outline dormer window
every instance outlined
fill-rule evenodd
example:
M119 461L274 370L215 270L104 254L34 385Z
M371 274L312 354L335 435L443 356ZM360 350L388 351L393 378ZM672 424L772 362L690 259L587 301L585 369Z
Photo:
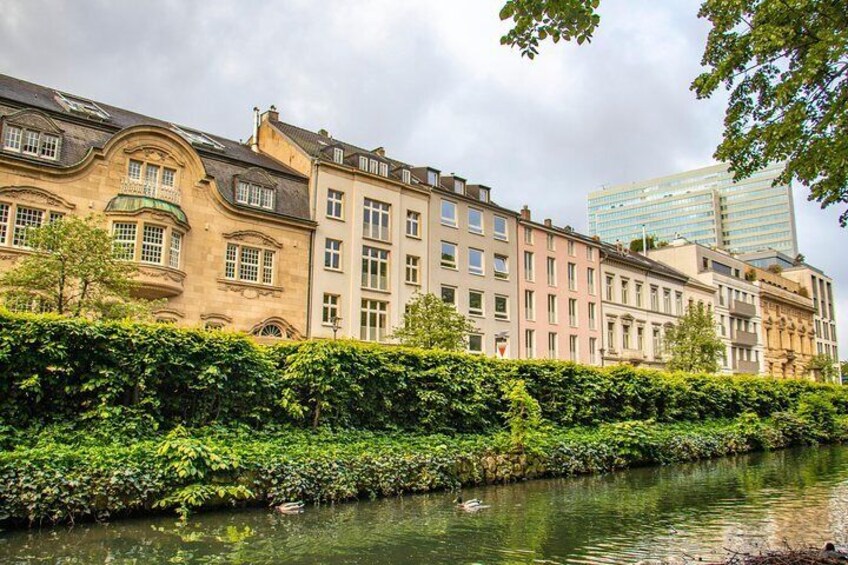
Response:
M333 149L333 161L340 164L343 163L344 159L344 150L338 147Z
M482 202L489 202L489 189L480 188L479 193L479 200Z
M369 172L372 174L378 174L378 172L379 164L377 160L371 158L370 163L370 167Z
M401 179L403 183L407 184L411 184L411 173L408 169L403 169L401 172Z
M427 184L431 186L439 186L439 173L434 170L427 170Z
M459 179L455 179L454 182L454 191L458 194L464 194L465 192L465 183L463 180Z
M274 189L261 186L245 181L239 181L237 185L236 194L236 203L268 209L274 209Z
M199 131L182 128L172 124L173 130L191 143L192 145L209 149L220 151L224 151L224 146L207 135Z
M60 139L58 135L50 134L27 128L8 124L4 125L3 140L3 147L5 150L19 153L30 156L51 160L57 160L59 153L59 149Z
M379 172L380 176L388 177L388 165L385 163L380 163L379 168Z
M359 159L359 168L364 171L368 172L368 160L365 156L360 156Z
M91 100L86 99L57 92L56 94L58 102L68 111L105 121L110 119L110 115Z

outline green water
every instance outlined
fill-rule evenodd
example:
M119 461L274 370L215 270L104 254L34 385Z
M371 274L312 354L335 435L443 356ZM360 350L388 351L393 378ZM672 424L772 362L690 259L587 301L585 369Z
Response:
M86 524L71 528L0 532L0 563L111 563L527 563L631 563L644 559L676 558L714 560L725 556L727 550L752 551L792 544L848 543L848 446L791 450L668 467L631 470L604 476L528 482L514 485L467 489L462 495L481 498L492 507L473 515L456 511L447 492L309 508L301 515L287 516L260 509L194 515L186 526L180 527L172 517L123 520L108 524Z

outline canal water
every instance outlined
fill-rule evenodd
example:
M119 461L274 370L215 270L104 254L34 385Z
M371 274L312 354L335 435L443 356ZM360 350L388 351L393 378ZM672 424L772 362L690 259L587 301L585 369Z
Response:
M781 451L674 466L630 470L602 476L524 482L513 485L465 489L464 498L479 497L492 507L471 515L455 510L448 492L314 507L299 515L278 515L264 509L197 514L183 527L172 517L122 520L107 524L87 524L69 528L0 532L0 563L20 564L51 563L71 564L224 563L632 563L647 559L680 559L688 562L721 560L729 551L757 552L786 546L822 545L828 540L848 544L848 447L835 446Z

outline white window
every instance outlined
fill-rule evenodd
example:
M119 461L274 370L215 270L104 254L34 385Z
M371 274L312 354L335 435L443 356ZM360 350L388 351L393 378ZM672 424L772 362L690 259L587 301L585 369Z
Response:
M13 151L20 151L22 139L22 129L16 126L6 125L4 128L4 148Z
M340 191L332 189L328 189L326 215L328 218L339 219L343 219L343 215L344 193Z
M468 256L469 264L468 266L470 274L479 275L484 275L484 252L478 249L470 248Z
M172 231L171 234L169 254L169 266L175 269L179 269L180 265L180 257L182 242L182 234L178 232Z
M484 188L480 188L479 193L479 200L483 202L488 202L489 200L489 190Z
M368 160L367 158L363 156L359 156L358 163L359 161L359 168L364 171L368 172Z
M383 341L386 335L388 302L366 299L362 299L361 304L360 339L367 341Z
M572 334L569 338L569 359L575 363L578 359L578 336Z
M591 268L587 268L587 283L588 293L591 295L595 295L596 292L595 287L595 269L590 267Z
M495 215L494 218L494 237L499 240L508 241L508 236L507 219L503 217Z
M495 254L494 257L494 270L495 278L504 279L509 279L508 259L506 256Z
M401 172L401 179L403 183L407 184L411 184L411 172L407 169L402 169Z
M343 148L341 148L337 147L333 149L333 158L334 162L341 164L344 160L344 152Z
M525 318L527 321L531 321L535 320L535 292L531 290L525 290L524 296Z
M479 334L470 334L468 337L468 351L472 353L483 353L483 336Z
M225 278L256 283L260 282L260 271L262 284L273 284L273 269L275 252L270 250L237 245L228 242L225 257Z
M534 236L533 229L529 227L524 227L524 243L529 245L534 243L533 242Z
M243 181L239 181L237 186L236 199L237 203L268 209L273 209L274 193L273 189L267 188Z
M452 243L441 241L441 256L440 263L442 267L457 269L457 246Z
M587 260L592 261L594 261L594 248L587 246L586 249L586 256Z
M551 234L547 234L546 242L547 244L547 250L550 251L555 251L555 239L553 235Z
M643 284L640 282L635 282L635 305L641 308L643 301Z
M473 290L469 290L469 314L475 316L484 316L484 293L481 291Z
M420 284L420 258L416 256L408 255L406 256L405 275L405 279L406 283L416 285Z
M629 304L629 280L622 278L620 282L620 300L621 304L625 305Z
M568 254L571 256L576 256L576 246L574 241L570 240L568 242Z
M558 324L558 303L557 296L550 293L547 297L547 314L548 322L552 324Z
M263 337L280 338L280 339L289 337L287 332L278 324L271 322L264 324L260 329L254 332L254 335L258 335Z
M468 208L468 228L469 232L479 234L484 234L483 221L483 215L482 211L474 208Z
M342 241L328 238L325 241L325 250L324 265L325 269L339 271L341 270L341 253Z
M441 224L452 227L457 227L457 207L455 203L445 200L441 200Z
M128 167L128 178L132 180L139 181L141 180L141 177L143 164L141 161L133 160L129 160Z
M527 329L524 336L525 342L525 351L527 359L531 359L535 357L535 331L531 329Z
M161 185L166 187L173 188L175 185L176 170L168 168L163 168Z
M55 135L47 134L41 134L40 155L43 158L54 160L58 157L59 137Z
M433 170L427 170L427 184L431 186L439 186L439 173Z
M257 282L259 273L260 249L244 246L240 250L239 278L244 281Z
M500 320L509 320L508 297L503 295L495 295L494 307L495 315L495 319Z
M340 297L339 295L324 293L322 303L322 325L332 325L339 320L339 309Z
M137 232L137 225L134 223L121 223L114 223L112 228L113 236L113 251L116 258L126 260L135 260L135 251Z
M86 99L57 92L56 94L61 104L71 111L83 114L103 120L107 120L110 118L109 114L92 101Z
M454 192L458 193L459 194L464 194L465 190L465 182L459 179L454 179Z
M13 246L18 247L27 247L27 231L32 228L36 228L42 226L44 211L18 206L16 212L15 224L13 236Z
M204 147L220 151L224 151L224 146L220 143L214 140L206 134L199 131L193 130L186 128L182 128L172 124L172 128L178 133L186 139L193 145Z
M548 351L548 359L558 359L558 337L557 333L553 332L548 332L548 341L547 345Z
M22 150L23 153L37 156L39 149L39 131L24 130Z
M370 166L368 171L372 174L378 174L379 170L379 164L377 160L371 159L369 164Z
M388 271L389 251L367 246L363 246L362 257L362 268L361 285L365 288L379 290L388 290Z
M7 124L4 128L3 143L4 149L51 160L55 160L58 158L60 138L56 135L40 132L35 130L25 129Z
M364 201L363 226L363 236L373 239L384 241L389 241L390 217L390 205L386 203L366 198Z
M0 203L0 245L6 245L10 206L5 203Z
M225 264L225 277L229 279L235 279L236 277L237 260L238 252L238 246L229 242L226 249Z
M567 270L568 282L568 286L570 291L577 291L577 268L576 264L572 263L568 263Z
M525 250L524 255L524 266L525 280L532 283L535 279L534 258L534 253Z
M547 284L550 286L557 286L556 266L556 262L555 258L548 257L546 262L547 270Z
M596 305L593 301L588 304L588 317L589 329L592 330L596 329Z
M379 174L384 177L388 177L388 165L385 163L380 163L379 168Z
M589 338L589 361L592 365L597 363L596 350L596 338Z
M449 304L456 306L456 288L451 286L447 286L443 285L441 288L441 298L444 303Z
M143 230L141 253L141 261L147 263L162 264L163 246L165 229L161 227L145 224Z
M411 237L418 238L420 237L420 213L415 211L408 210L406 216L406 235Z
M262 283L269 285L273 284L274 262L274 253L266 250L263 254Z
M578 304L577 299L569 298L568 307L569 323L571 327L578 327Z

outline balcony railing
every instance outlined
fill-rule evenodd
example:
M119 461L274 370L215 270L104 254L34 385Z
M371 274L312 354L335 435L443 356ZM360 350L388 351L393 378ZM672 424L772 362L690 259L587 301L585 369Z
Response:
M123 179L121 186L121 194L143 196L168 201L177 204L181 204L181 193L179 189L139 179L134 179L127 177Z
M755 305L737 300L732 300L729 309L731 315L749 318L756 316L756 310Z
M741 330L735 330L733 334L732 341L734 344L746 346L753 346L757 345L757 333Z
M759 374L759 366L758 362L745 360L735 360L733 370L738 373L751 374Z

